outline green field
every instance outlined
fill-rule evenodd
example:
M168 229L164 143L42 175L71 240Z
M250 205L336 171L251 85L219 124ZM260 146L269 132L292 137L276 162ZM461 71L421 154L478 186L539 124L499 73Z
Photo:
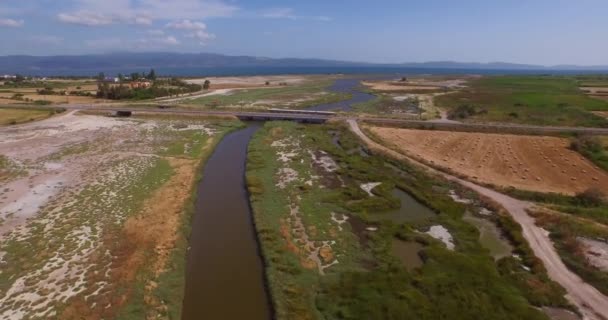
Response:
M432 177L400 162L388 164L388 159L362 152L358 140L345 128L337 125L305 126L292 123L271 122L258 132L250 144L247 169L247 182L275 310L278 319L544 319L544 315L532 306L567 306L562 289L549 280L541 263L534 257L521 234L521 228L506 215L498 215L497 222L513 244L519 258L509 256L496 262L479 242L479 231L462 218L466 211L477 212L481 202L472 195L473 203L468 205L454 202L448 195L450 190L459 190L455 184ZM399 200L392 194L397 187L437 214L402 222L384 218L386 212L400 208ZM455 250L451 251L441 242L421 232L434 225L444 226L454 238ZM397 255L396 243L403 243L420 249L415 253L421 261L416 267ZM323 244L330 244L332 255L321 255L324 275L308 259L311 250ZM314 160L324 156L330 157L337 165L336 171L323 170ZM371 196L361 189L360 183L380 182ZM349 216L349 222L338 225L331 214ZM293 227L294 216L302 220L303 227ZM291 179L283 180L283 172L290 172ZM302 239L307 239L312 247L306 248Z
M201 106L213 108L226 106L255 108L272 107L304 108L319 104L336 102L349 99L352 95L343 93L327 92L327 87L331 85L333 81L321 81L317 82L310 82L300 85L277 87L250 89L239 89L225 95L216 95L204 97L188 101L188 105Z
M545 76L502 76L500 77L485 77L471 82L469 88L451 94L440 96L435 99L437 105L448 109L456 120L465 120L491 122L505 122L540 125L582 126L595 127L608 127L608 120L593 114L589 111L608 111L608 102L586 96L578 87L576 78Z

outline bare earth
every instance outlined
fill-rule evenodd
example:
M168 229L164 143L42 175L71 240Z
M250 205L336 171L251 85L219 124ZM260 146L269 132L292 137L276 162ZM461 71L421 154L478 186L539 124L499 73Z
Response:
M122 308L134 299L137 280L144 281L143 301L134 301L145 307L145 319L165 319L167 308L155 292L157 278L166 268L169 256L175 246L185 203L190 196L199 160L189 154L198 139L198 148L207 148L214 138L215 130L206 122L186 120L122 119L70 113L38 122L0 128L0 269L0 319L114 319ZM184 146L170 154L166 154L168 146ZM192 138L193 133L201 133L198 138Z
M566 297L579 309L586 319L597 320L605 319L608 314L608 298L592 286L583 281L580 277L568 269L560 258L555 249L545 230L535 225L534 219L528 215L527 210L532 208L533 204L515 199L490 189L456 177L446 173L437 171L430 167L391 149L377 143L366 136L361 130L355 120L348 120L350 129L373 151L379 152L402 161L407 161L423 168L432 173L439 174L497 202L521 225L524 237L537 257L542 261L547 270L549 277L564 287L567 292Z
M569 143L567 139L552 137L531 136L420 130L374 127L369 129L376 135L407 155L423 159L434 165L465 176L482 183L541 192L554 192L572 195L593 186L608 191L608 174L580 155L568 148Z
M305 81L310 77L304 76L288 76L252 76L230 77L212 77L197 79L193 79L185 80L189 83L198 84L202 85L208 79L214 89L229 89L244 88L261 87L265 86L268 80L270 86L280 84L278 83L297 84Z

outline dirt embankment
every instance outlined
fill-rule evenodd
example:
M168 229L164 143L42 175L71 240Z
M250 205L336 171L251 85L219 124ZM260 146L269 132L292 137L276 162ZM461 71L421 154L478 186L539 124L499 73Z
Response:
M349 127L372 151L379 152L398 160L412 163L434 174L438 174L448 179L456 182L480 194L489 198L502 206L522 227L523 235L536 256L542 261L551 279L563 286L567 292L567 297L583 314L587 319L602 320L608 313L608 298L592 286L583 281L580 277L568 269L558 255L546 231L536 225L533 218L526 211L532 207L531 203L515 199L490 189L436 170L409 157L377 143L369 138L360 128L355 120L348 120Z
M569 143L567 139L552 137L475 133L401 129L378 127L373 127L369 129L376 135L405 154L428 161L433 165L468 177L476 181L503 187L514 187L520 189L542 192L553 192L571 195L584 191L592 186L608 190L608 174L579 154L569 149Z

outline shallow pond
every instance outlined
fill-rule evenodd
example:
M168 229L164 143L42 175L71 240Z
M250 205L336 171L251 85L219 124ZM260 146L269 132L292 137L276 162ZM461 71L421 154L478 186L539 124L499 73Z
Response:
M395 238L392 240L391 253L401 261L406 268L406 269L411 270L422 266L423 262L419 255L420 250L424 247L422 245L416 242L412 241L405 241Z
M376 220L389 220L396 223L414 222L419 221L436 216L435 212L418 201L406 192L396 187L391 194L399 199L400 203L400 208L384 212L374 213L369 217Z
M504 257L511 255L513 248L508 241L508 240L503 237L498 227L491 221L473 216L471 213L467 212L464 216L463 219L477 227L480 233L479 241L483 247L488 249L493 257L497 260Z

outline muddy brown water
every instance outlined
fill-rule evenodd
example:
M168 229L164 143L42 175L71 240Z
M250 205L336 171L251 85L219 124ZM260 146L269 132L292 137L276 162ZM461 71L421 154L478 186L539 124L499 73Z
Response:
M259 128L261 124L253 123L244 129L228 134L217 146L205 165L203 178L198 187L198 196L195 206L186 271L186 284L182 315L182 320L247 319L254 320L271 319L272 309L265 282L262 260L255 233L249 200L245 182L245 168L248 144L252 136Z
M389 220L398 223L415 222L436 216L436 213L421 203L408 193L396 187L391 194L400 200L400 208L384 212L380 212L370 215L372 219L381 220Z
M412 270L420 267L424 264L422 260L419 255L420 251L424 246L416 242L410 241L404 241L399 239L393 238L392 243L391 250L392 254L398 258L408 270Z

